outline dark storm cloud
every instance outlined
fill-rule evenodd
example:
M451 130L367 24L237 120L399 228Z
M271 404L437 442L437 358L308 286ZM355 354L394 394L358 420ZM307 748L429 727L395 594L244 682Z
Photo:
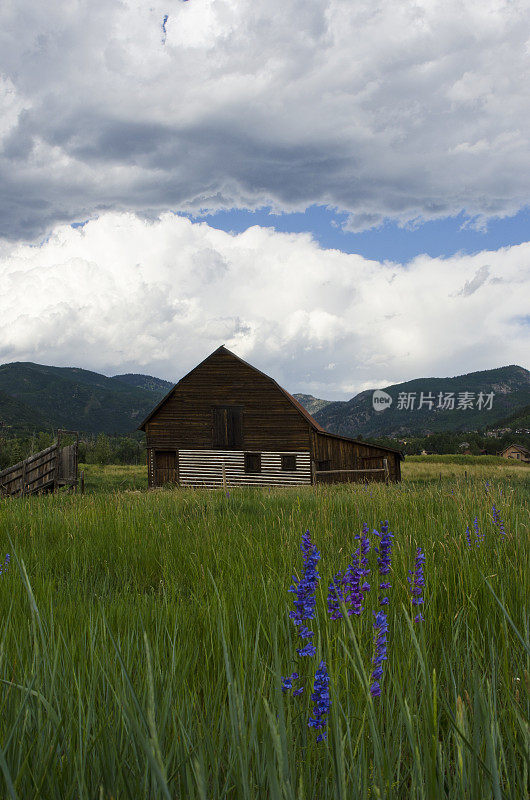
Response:
M530 152L527 121L530 111L524 76L530 66L527 38L530 9L524 4L495 1L487 3L372 2L277 0L206 0L179 4L170 10L156 3L97 0L75 4L54 0L41 8L25 0L0 9L0 193L1 235L12 239L41 237L57 222L84 219L105 209L131 210L152 216L166 209L191 211L270 205L276 210L300 210L319 202L349 213L345 228L361 231L391 217L403 224L465 212L480 221L514 213L529 200Z

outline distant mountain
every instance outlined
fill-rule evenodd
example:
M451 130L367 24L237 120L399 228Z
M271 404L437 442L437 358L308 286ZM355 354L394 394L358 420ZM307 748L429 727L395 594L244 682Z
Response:
M125 434L134 431L137 426L167 392L171 383L147 376L133 376L140 383L142 378L146 387L152 382L153 389L139 387L129 380L122 380L122 376L110 378L94 372L77 368L62 368L40 365L28 362L17 362L0 366L0 422L4 423L3 427L15 432L22 432L29 429L64 428L76 430L86 433L111 433Z
M33 429L44 430L48 427L46 419L37 410L33 409L24 403L0 391L0 435L7 430L15 429L20 430Z
M421 378L385 387L384 391L390 396L392 402L380 411L376 411L373 406L373 391L364 391L350 400L330 403L315 414L315 418L325 429L342 435L367 437L419 435L444 431L468 431L486 428L523 408L530 403L530 372L521 367L513 365L500 368L445 378ZM439 407L441 392L442 400L452 393L455 399L455 409L444 409ZM483 394L482 402L493 391L492 402L479 409L479 393ZM468 408L458 408L459 400L466 391L469 399ZM409 408L403 406L400 396L408 399ZM424 401L419 408L422 392Z
M112 379L129 385L130 386L146 390L152 392L160 393L161 392L165 395L175 384L166 380L141 374L125 374L113 376Z
M446 431L470 431L507 423L507 418L521 412L518 427L528 427L528 410L522 410L530 404L530 373L517 365L449 378L433 378L419 379L386 387L385 391L393 400L384 411L374 411L371 391L363 392L349 401L333 402L298 393L295 397L328 431L351 436L377 437L384 436L399 437ZM136 430L137 426L174 385L165 380L140 374L127 374L110 377L78 368L61 368L24 362L0 365L0 434L5 431L17 433L61 427L87 433L127 434ZM443 397L453 391L457 406L459 393L468 392L473 395L472 408L445 410L437 408L439 393ZM477 410L478 393L494 393L490 409ZM399 394L414 397L414 409L399 408ZM421 392L433 398L433 409L424 403L423 408L418 408Z
M512 431L521 430L530 430L530 405L527 405L517 411L504 419L500 420L490 427L490 429L511 429Z
M311 395L297 393L292 396L312 415L329 405L332 401L325 400L317 398Z

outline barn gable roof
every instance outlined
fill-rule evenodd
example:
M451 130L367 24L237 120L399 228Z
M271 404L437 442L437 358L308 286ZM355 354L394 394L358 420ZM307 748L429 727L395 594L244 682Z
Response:
M324 433L324 430L301 404L272 378L242 359L223 345L209 355L175 384L143 421L138 428L138 430L144 430L146 425L156 413L166 402L181 383L196 371L200 369L205 363L218 353L224 353L243 364L275 385L279 391L283 394L296 409L315 430Z
M223 345L221 345L176 383L137 428L144 431L146 425L158 411L169 399L180 383L202 367L209 360L218 353L226 354L243 364L275 385L278 390L283 394L312 428L319 434L326 436L353 442L366 446L377 447L382 450L387 450L398 454L403 458L402 451L384 446L378 445L373 445L363 440L358 440L348 437L330 433L320 426L307 410L288 392L279 385L275 380L241 358L227 348Z

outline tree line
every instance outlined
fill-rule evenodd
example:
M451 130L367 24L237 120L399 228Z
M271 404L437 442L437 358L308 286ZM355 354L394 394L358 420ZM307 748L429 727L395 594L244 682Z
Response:
M474 455L487 454L496 455L507 446L515 442L530 448L530 435L510 432L499 438L488 436L481 432L442 433L425 436L407 437L403 440L389 437L365 438L366 442L402 450L405 454L414 455L424 452L436 454L458 454L464 452L469 452ZM99 465L116 464L133 465L146 463L145 436L141 434L113 436L101 433L96 436L81 436L79 443L79 462ZM53 432L36 432L30 435L0 435L0 470L17 463L32 454L46 448L57 440Z
M107 465L111 464L142 464L146 463L145 437L141 434L134 436L111 436L101 432L96 436L80 436L78 457L80 463ZM30 435L16 436L0 436L0 470L13 465L33 454L48 447L56 441L56 435L51 432L37 432Z

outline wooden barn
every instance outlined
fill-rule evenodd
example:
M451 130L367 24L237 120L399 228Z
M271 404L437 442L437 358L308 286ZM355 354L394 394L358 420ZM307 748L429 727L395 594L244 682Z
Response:
M402 454L398 451L326 432L298 402L272 379L221 346L178 382L138 428L146 433L149 487L156 487L168 483L191 486L219 487L234 485L286 485L370 481L400 481Z

